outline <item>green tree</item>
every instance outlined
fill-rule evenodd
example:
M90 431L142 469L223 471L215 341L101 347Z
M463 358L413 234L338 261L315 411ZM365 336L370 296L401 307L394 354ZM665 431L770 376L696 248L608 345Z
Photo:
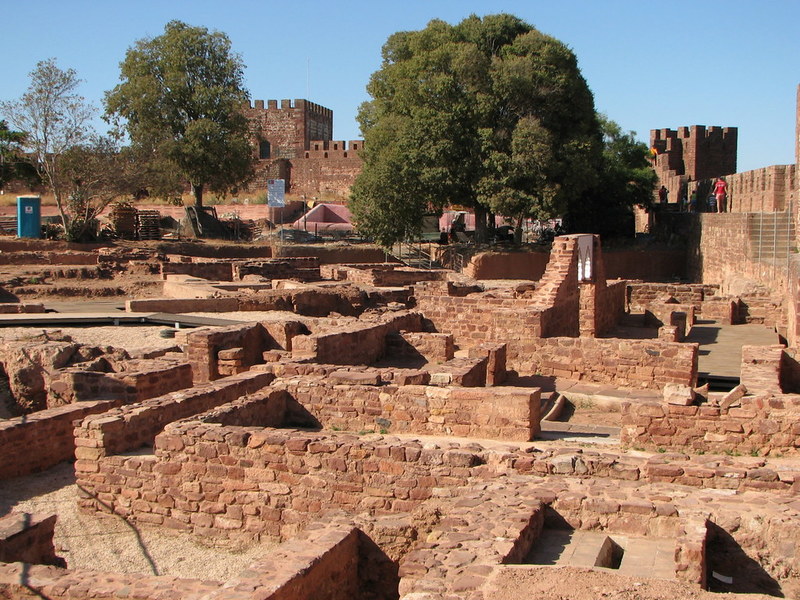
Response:
M624 132L617 123L603 115L598 115L603 134L603 149L600 173L597 183L570 204L566 220L569 231L597 233L606 236L632 235L634 229L632 221L632 210L634 206L647 207L651 205L657 177L649 162L649 150L647 145L635 139L635 131Z
M62 157L61 166L68 192L66 203L72 217L67 235L68 239L76 241L87 241L94 237L96 232L96 218L110 203L124 197L132 197L150 182L149 174L142 169L135 153L131 148L120 148L116 140L109 137L94 137L90 142L70 148Z
M69 231L71 216L65 204L68 182L65 178L62 167L62 157L70 148L87 142L92 134L90 122L95 110L77 91L80 82L74 69L61 70L57 65L54 58L37 63L36 67L30 74L31 82L26 92L19 100L0 103L0 110L14 127L25 133L21 143L39 177L53 193L65 230Z
M39 182L35 170L24 154L23 146L26 138L25 133L11 130L5 121L0 120L0 190L4 187L7 182L14 180L22 180L31 185Z
M152 157L154 172L169 173L178 170L190 184L197 205L201 207L205 188L217 193L225 193L244 183L252 176L255 157L250 142L249 125L241 109L249 96L243 86L243 64L239 56L232 52L229 38L223 33L200 27L192 27L180 21L170 21L161 36L138 41L129 49L121 66L121 83L105 95L107 117L126 129L132 143L141 150L141 155Z
M367 88L373 99L361 106L359 119L365 139L364 168L353 189L351 206L360 230L386 245L419 232L424 210L440 210L448 205L463 205L475 210L478 238L483 237L488 212L500 212L518 220L528 217L546 218L560 214L571 200L595 183L601 141L591 93L580 73L575 57L567 47L515 17L501 14L480 18L473 15L455 26L432 20L423 31L394 33L384 46L382 67L373 75Z

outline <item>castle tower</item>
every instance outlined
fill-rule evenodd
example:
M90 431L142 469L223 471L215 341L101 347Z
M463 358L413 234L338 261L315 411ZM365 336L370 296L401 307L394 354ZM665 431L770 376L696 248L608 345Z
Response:
M280 100L280 107L277 100L267 100L266 107L264 100L255 100L254 105L245 104L243 110L251 125L251 129L258 144L260 159L292 159L302 157L309 148L312 140L331 140L333 129L333 111L304 99L286 100Z
M670 202L678 202L681 190L689 180L695 182L736 173L738 134L738 129L734 127L726 127L694 125L690 127L681 127L676 130L668 129L650 130L650 147L657 152L653 166L659 178L659 184L668 187Z

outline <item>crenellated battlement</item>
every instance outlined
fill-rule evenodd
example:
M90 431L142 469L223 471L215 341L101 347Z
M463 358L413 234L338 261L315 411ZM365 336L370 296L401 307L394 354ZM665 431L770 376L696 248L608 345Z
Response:
M309 145L309 149L305 153L304 158L313 159L354 158L358 156L363 147L363 140L353 140L349 141L339 140L312 140Z
M333 110L305 99L283 99L279 100L273 99L264 100L258 99L251 102L246 102L243 107L245 110L256 111L302 111L308 115L323 119L333 119Z
M653 167L659 178L659 183L668 188L670 201L676 202L688 187L690 181L695 182L736 173L738 134L738 128L732 127L694 125L681 127L677 129L658 129L650 131L650 146L656 153L653 159Z

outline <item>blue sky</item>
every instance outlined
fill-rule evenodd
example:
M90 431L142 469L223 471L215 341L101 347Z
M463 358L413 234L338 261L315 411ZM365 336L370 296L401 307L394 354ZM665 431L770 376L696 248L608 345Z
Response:
M28 74L39 60L55 57L62 68L73 67L84 81L81 92L99 107L104 93L119 81L119 64L128 48L138 39L161 34L164 24L173 18L225 32L246 64L246 83L253 99L307 98L334 110L334 138L347 140L360 138L355 117L359 104L368 98L365 88L371 74L380 66L380 48L392 32L423 28L433 17L455 23L470 14L512 13L570 46L595 97L596 108L647 142L650 129L698 124L739 127L738 171L794 162L796 89L800 81L800 3L796 0L674 0L667 2L616 0L510 0L506 1L440 0L371 0L281 0L102 1L72 0L26 2L0 0L5 50L0 55L0 101L18 98L28 85Z

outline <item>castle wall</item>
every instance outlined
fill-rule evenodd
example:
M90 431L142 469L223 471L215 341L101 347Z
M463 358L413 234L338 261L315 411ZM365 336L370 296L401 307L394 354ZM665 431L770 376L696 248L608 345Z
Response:
M724 127L695 125L690 127L681 127L676 130L668 129L650 130L650 147L658 152L654 159L653 166L658 176L659 184L668 187L670 203L678 203L681 189L690 177L694 185L700 180L709 179L735 173L738 137L738 129L734 127ZM658 201L657 195L654 201Z
M797 183L796 176L796 166L792 165L777 165L727 176L726 180L728 184L728 212L746 213L763 212L780 212L788 209L790 205L796 198Z

